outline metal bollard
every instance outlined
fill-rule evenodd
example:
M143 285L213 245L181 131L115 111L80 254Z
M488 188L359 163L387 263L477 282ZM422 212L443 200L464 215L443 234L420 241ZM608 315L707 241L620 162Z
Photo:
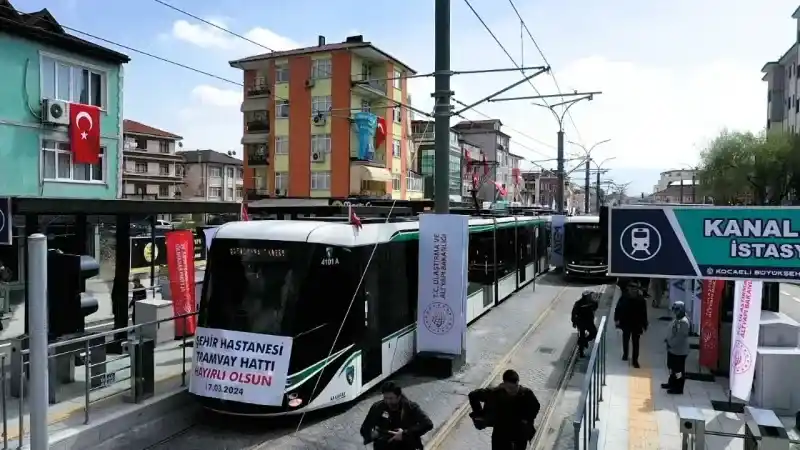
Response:
M127 343L131 364L130 368L131 372L131 394L129 401L134 403L138 403L154 395L155 371L155 341L151 339L144 339L140 337L135 337Z
M745 440L744 450L790 450L790 440L783 424L773 411L746 406L744 411L745 419Z
M679 423L682 443L682 450L705 450L705 419L702 413L698 408L692 407L678 406Z

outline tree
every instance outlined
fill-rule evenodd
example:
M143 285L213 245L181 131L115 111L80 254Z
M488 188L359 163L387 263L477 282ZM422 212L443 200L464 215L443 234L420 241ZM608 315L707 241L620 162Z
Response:
M782 203L792 191L800 193L800 138L793 134L780 132L756 135L749 133L723 131L701 154L701 161L698 174L699 187L701 194L712 198L715 204L725 205L747 203L762 205L777 205Z

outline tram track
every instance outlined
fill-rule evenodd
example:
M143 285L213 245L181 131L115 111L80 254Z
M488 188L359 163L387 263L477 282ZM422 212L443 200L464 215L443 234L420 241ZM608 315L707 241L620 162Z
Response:
M327 440L326 436L343 433L357 436L359 427L368 406L375 400L377 394L372 393L365 396L353 403L307 414L300 432L294 433L300 416L292 416L269 420L222 415L207 411L201 411L191 425L158 442L138 450L193 450L197 448L235 450L296 449L334 449L345 448ZM551 274L545 276L552 284L543 288L558 289L544 308L539 310L535 320L514 342L514 346L492 365L492 370L481 386L488 386L499 376L526 341L530 339L552 315L558 304L570 293L577 293L579 286L564 284ZM461 419L465 417L469 409L468 401L464 401L436 431L434 436L425 446L430 449L439 449ZM554 396L544 409L541 417L546 418L551 416L558 397ZM349 418L353 425L343 426L337 416ZM576 353L573 348L571 353L569 371L573 369ZM559 383L559 390L563 390L563 386L570 376L564 375Z

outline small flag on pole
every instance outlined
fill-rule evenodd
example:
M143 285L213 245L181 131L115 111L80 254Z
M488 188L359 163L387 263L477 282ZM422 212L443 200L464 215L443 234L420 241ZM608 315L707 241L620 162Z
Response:
M241 203L240 214L240 221L248 221L250 220L249 215L247 210L247 206L244 200L243 199Z
M362 229L362 223L360 219L355 213L352 208L352 205L348 205L348 209L349 223L358 229Z

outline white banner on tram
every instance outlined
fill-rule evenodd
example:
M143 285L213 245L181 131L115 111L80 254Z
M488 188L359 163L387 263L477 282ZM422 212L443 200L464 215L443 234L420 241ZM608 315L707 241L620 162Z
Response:
M466 315L468 235L468 216L454 215L425 214L420 217L419 252L418 319L416 338L417 351L450 355L461 355L466 330Z
M293 338L289 337L198 327L195 336L192 375L190 379L190 392L201 396L267 406L281 406L286 386Z

